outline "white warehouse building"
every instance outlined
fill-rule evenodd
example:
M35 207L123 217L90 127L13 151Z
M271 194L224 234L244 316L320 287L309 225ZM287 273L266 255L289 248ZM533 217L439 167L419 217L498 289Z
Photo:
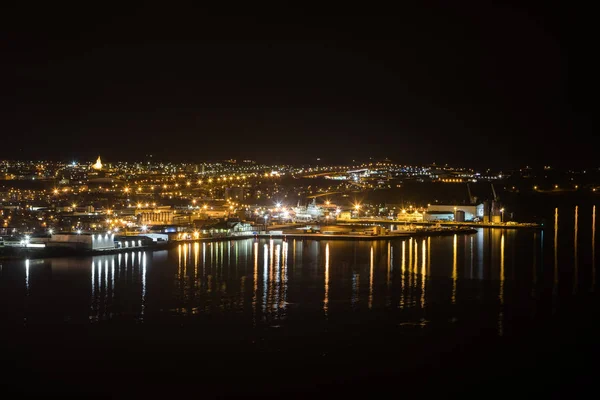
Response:
M447 220L454 220L459 221L462 219L465 221L472 221L476 219L483 219L484 213L484 204L472 205L463 205L457 204L441 205L435 204L437 205L430 205L427 209L423 216L424 221Z

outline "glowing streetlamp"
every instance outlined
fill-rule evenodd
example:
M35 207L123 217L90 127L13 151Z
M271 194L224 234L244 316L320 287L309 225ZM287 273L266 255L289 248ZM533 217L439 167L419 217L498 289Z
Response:
M502 208L500 209L501 215L501 222L504 222L504 210L505 212L504 208Z

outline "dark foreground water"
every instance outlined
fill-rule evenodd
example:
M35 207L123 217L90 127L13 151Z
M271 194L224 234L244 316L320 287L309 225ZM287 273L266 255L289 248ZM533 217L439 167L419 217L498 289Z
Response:
M481 230L476 235L369 242L252 240L186 244L172 251L132 252L107 256L4 262L0 269L0 355L3 365L2 394L10 397L59 393L65 396L143 398L184 395L196 398L273 395L296 398L322 394L350 397L432 395L505 398L515 396L574 397L589 392L595 398L599 342L595 225L591 207L558 209L558 223L542 231Z

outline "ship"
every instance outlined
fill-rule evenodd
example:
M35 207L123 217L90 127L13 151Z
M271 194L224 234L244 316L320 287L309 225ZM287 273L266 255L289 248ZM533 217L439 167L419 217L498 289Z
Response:
M306 206L302 206L292 207L292 209L295 215L293 219L294 222L313 222L318 221L322 219L324 215L324 211L322 207L316 204L316 199L312 199L314 200Z

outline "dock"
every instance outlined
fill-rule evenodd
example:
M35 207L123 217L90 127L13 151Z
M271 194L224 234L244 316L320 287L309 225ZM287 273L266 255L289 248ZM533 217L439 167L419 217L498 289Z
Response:
M518 223L513 221L496 223L490 222L465 222L443 221L414 221L396 220L372 218L359 218L361 219L341 220L337 221L337 225L354 224L369 224L380 223L400 225L437 226L435 225L440 225L444 227L461 227L484 228L509 229L543 229L542 224L532 223Z

